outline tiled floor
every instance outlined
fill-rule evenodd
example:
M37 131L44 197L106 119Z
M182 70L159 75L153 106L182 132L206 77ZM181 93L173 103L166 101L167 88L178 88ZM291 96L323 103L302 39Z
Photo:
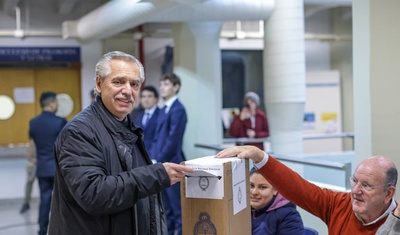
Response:
M37 234L38 230L38 225L37 221L38 215L38 199L33 199L30 206L29 210L23 214L19 213L22 203L22 199L4 199L0 201L0 235L33 235Z
M38 225L37 221L38 215L38 194L39 196L37 181L35 181L29 210L25 214L20 214L19 212L23 203L24 189L24 185L26 181L26 162L23 148L6 148L0 147L0 235L35 235L38 231Z

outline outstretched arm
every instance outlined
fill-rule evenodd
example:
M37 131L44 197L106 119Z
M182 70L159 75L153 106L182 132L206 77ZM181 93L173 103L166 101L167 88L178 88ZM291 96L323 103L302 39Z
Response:
M220 158L237 156L239 158L246 158L250 159L256 164L262 162L267 155L261 150L258 148L254 146L237 146L235 147L228 148L224 150L223 150L216 155L216 158Z

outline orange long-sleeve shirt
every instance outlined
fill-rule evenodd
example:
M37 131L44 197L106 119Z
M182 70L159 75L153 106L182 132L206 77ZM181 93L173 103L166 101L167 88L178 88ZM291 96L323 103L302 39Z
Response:
M321 219L327 224L329 235L374 235L378 229L386 220L387 216L379 221L371 225L363 226L361 221L359 221L352 210L351 197L350 193L335 192L331 190L321 188L305 180L298 174L275 159L270 157L267 162L259 171L277 190L281 194L290 201Z

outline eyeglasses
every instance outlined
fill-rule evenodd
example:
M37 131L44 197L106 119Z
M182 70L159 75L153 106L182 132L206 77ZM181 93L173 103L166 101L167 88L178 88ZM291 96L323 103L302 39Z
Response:
M372 186L364 182L360 182L359 188L363 191L372 191L374 189L379 188L383 188L387 185L373 186ZM354 176L350 177L349 181L350 181L351 188L353 188L358 184L358 180L357 180Z

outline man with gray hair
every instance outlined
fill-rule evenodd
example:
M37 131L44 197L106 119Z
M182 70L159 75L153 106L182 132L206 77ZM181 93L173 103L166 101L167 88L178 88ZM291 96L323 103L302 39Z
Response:
M326 224L330 235L349 234L353 235L362 234L375 234L380 227L392 213L396 207L396 203L393 197L395 195L398 173L394 162L387 157L383 156L376 156L363 160L357 167L352 177L350 178L351 188L351 192L337 192L322 188L309 182L292 170L276 159L257 148L253 146L237 146L223 150L215 156L218 158L232 156L252 159L259 173L283 196L298 206L318 217Z
M106 54L99 60L96 66L96 97L94 102L72 119L60 134L55 143L56 173L50 223L49 234L66 235L85 235L89 234L104 235L164 235L167 231L164 211L160 194L161 190L169 187L182 180L186 172L194 172L191 168L173 163L152 164L143 141L143 130L134 125L129 114L132 111L145 78L142 64L133 56L120 52L115 51Z

